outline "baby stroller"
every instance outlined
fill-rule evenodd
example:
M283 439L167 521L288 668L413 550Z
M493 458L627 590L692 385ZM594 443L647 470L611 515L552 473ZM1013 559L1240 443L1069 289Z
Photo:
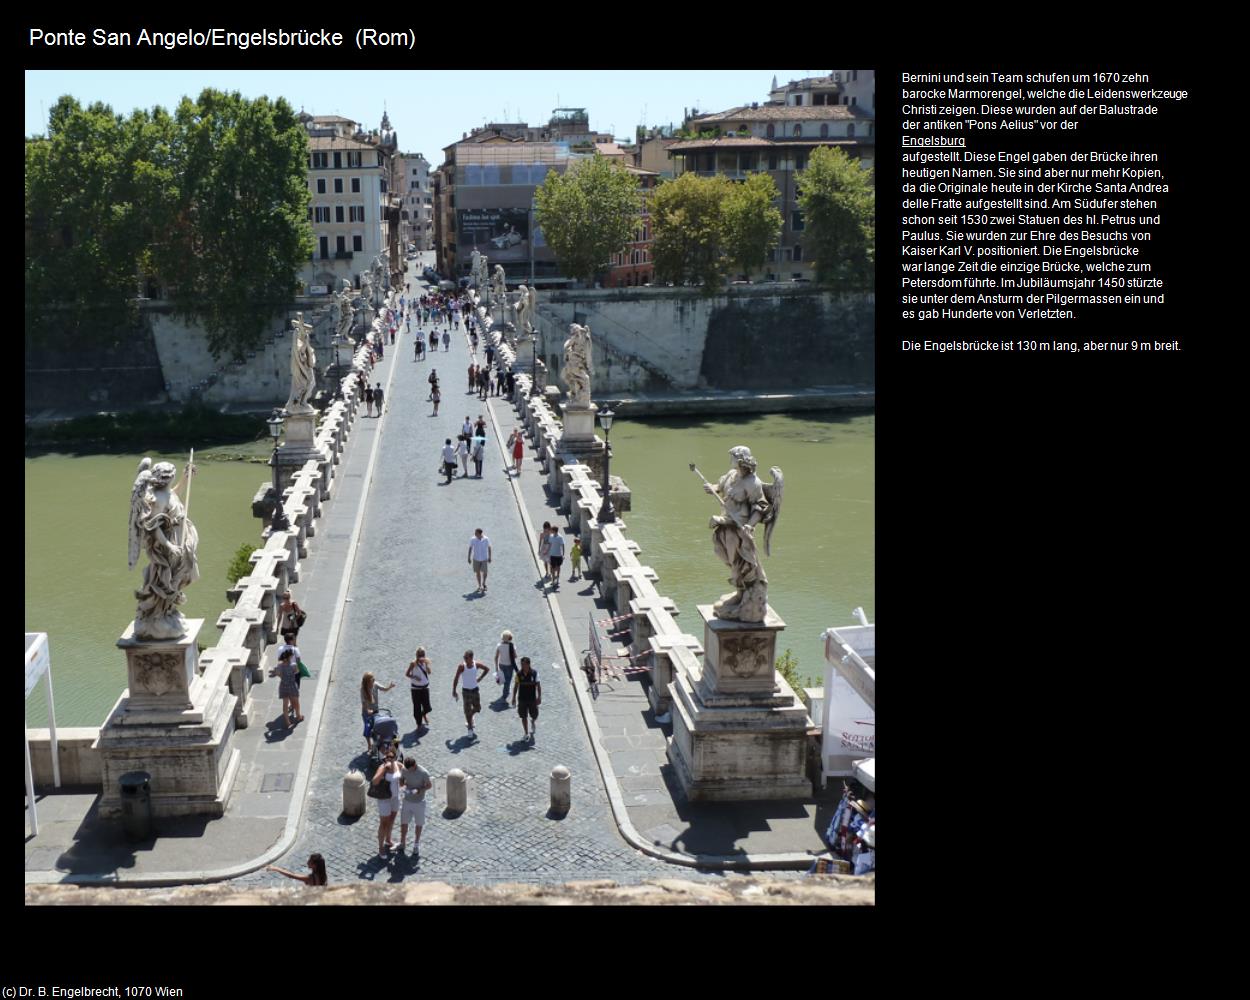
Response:
M372 742L372 748L369 753L369 765L372 772L376 774L376 769L383 763L387 750L393 750L398 754L400 725L387 708L380 708L371 718L370 735Z

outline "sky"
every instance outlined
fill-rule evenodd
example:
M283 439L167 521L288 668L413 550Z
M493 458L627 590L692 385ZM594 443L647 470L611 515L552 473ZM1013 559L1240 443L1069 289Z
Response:
M493 121L525 121L534 126L546 123L554 107L582 107L588 110L591 128L632 141L635 125L680 125L687 107L710 113L766 99L774 73L779 82L828 73L828 69L805 70L516 70L360 71L167 70L28 70L25 74L25 136L45 132L49 108L67 92L85 104L100 100L122 114L159 105L172 110L183 96L195 96L206 87L240 92L247 97L284 97L296 108L315 114L336 114L363 123L368 130L379 126L384 104L405 153L423 153L435 167L443 161L442 149L473 128Z

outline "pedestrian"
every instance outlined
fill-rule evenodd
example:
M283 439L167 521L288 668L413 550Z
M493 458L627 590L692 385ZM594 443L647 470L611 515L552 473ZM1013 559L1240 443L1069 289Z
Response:
M484 458L485 438L481 436L474 436L471 454L475 469L475 478L481 479Z
M380 418L383 412L384 390L379 381L374 389L374 399L377 410L377 416Z
M506 393L508 397L515 397L515 385L516 377L515 372L509 370L506 375Z
M325 861L320 853L314 853L309 856L307 863L311 874L303 875L269 864L266 869L295 880L300 881L310 886L324 886L328 884L328 880Z
M419 843L426 816L425 793L434 786L429 772L418 765L414 757L409 756L404 759L404 769L401 775L401 783L403 787L400 816L401 836L398 849L401 854L405 851L408 826L413 825L413 856L420 856Z
M541 703L541 686L537 672L533 668L529 657L522 657L520 661L520 669L517 675L511 704L517 708L523 725L524 735L533 743L536 737L536 723Z
M489 564L492 560L493 554L489 537L483 535L483 529L476 527L473 538L469 541L468 559L474 570L478 585L478 592L486 594Z
M552 525L548 522L544 522L538 538L538 546L539 558L544 570L543 582L547 581L551 572L549 556L550 543L552 532Z
M479 371L478 399L484 402L488 397L491 381L489 369L484 366Z
M440 402L441 400L441 392L437 382L435 382L431 391L431 398L433 405L433 416L437 416Z
M494 391L494 396L499 396L503 393L506 380L504 370L500 367L496 371Z
M427 657L424 647L417 647L413 661L409 664L406 674L410 681L410 686L414 716L417 726L417 732L428 728L428 718L431 711L431 707L429 687L432 667Z
M555 590L559 590L561 568L563 563L566 542L564 537L557 526L552 526L548 547L548 559L550 570L550 578Z
M521 461L523 457L524 444L522 435L519 430L514 429L508 443L511 449L515 474L519 477L521 469Z
M395 818L399 808L399 783L401 775L401 769L396 759L396 755L394 749L388 749L382 764L378 768L371 783L381 789L387 789L387 794L383 797L377 797L379 818L378 839L378 854L383 857L394 847L391 838Z
M572 566L572 573L570 577L570 582L578 579L581 574L580 565L582 557L582 550L580 536L575 534L570 554L570 559Z
M367 385L365 391L365 400L368 417L372 417L372 411L374 403L375 394L373 388Z
M422 355L423 339L419 333L417 337L414 341L414 361L420 361Z
M444 484L450 484L454 475L456 464L456 449L452 445L451 438L446 438L444 446L441 451L441 471L447 477Z
M384 358L385 335L380 333L375 344L376 356L379 361Z
M437 335L436 331L432 329L429 335L429 346L431 352L437 352ZM428 316L427 321L428 323Z
M378 713L378 691L389 691L394 687L393 683L385 687L378 684L372 672L367 672L362 676L361 691L361 698L362 718L364 722L364 737L367 742L367 749L372 751L373 745L372 735L373 717Z
M473 433L473 424L469 416L466 415L460 431L460 433L466 437L471 437Z
M507 702L512 685L512 678L517 666L517 661L513 639L513 633L509 630L504 630L501 634L501 640L495 651L495 677L497 684L501 685L500 701Z
M279 616L279 630L284 634L291 631L295 637L292 642L296 641L299 631L303 626L306 620L306 614L294 600L291 591L287 590L283 593Z
M473 435L485 438L487 429L484 415L480 414L473 426Z
M485 355L487 366L489 367L493 365L495 350L494 345L488 345L485 351Z
M449 351L450 337L450 331L445 330L442 335L442 340L444 348L444 351Z
M268 676L280 678L278 694L282 701L283 720L287 728L291 728L296 722L303 721L303 717L300 713L299 688L296 682L298 675L298 666L293 658L291 648L286 648L280 655L276 666Z
M468 392L472 392L476 389L478 367L475 363L471 363L468 367Z
M431 372L427 379L432 391L433 387L437 385L438 381L437 368L432 368Z
M458 436L456 448L456 456L460 463L462 471L462 478L468 478L469 438L462 434Z
M456 689L458 684L463 688L463 706L467 728L471 736L476 736L472 717L481 711L480 682L489 672L487 665L475 660L473 650L465 650L464 658L458 667L453 683L453 700L459 700Z
M296 644L296 633L292 631L287 631L282 634L283 643L277 648L276 655L280 658L284 650L288 650L291 652L292 660L299 668L303 668L300 650ZM296 687L299 688L303 673L301 669L296 675Z

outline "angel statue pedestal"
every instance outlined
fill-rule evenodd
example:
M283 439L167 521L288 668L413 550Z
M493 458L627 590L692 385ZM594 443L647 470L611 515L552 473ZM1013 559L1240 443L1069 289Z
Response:
M221 817L239 768L239 750L228 745L235 728L235 696L228 688L229 663L225 659L200 673L197 640L204 619L189 619L185 634L175 639L136 640L133 621L116 643L127 658L128 686L114 706L93 745L102 760L103 786L99 809L101 816L116 818L123 812L118 779L129 771L145 771L151 776L151 807L154 816L199 815Z
M687 797L692 801L719 801L810 798L813 789L805 771L808 712L775 668L777 636L786 625L769 606L763 622L742 622L717 619L710 604L697 606L704 623L704 658L700 667L678 672L670 687L673 731L667 754Z

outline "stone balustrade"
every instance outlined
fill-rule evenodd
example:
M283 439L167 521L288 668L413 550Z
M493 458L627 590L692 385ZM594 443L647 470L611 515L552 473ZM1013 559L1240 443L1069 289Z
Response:
M648 668L652 682L648 694L654 713L665 714L671 706L670 686L678 675L698 671L704 650L698 638L685 632L677 622L679 610L673 601L660 593L658 574L640 560L641 547L627 536L627 525L621 520L601 525L597 518L603 502L602 487L591 467L560 451L563 428L550 395L530 396L530 375L518 373L512 403L520 410L525 428L532 433L552 491L559 499L561 513L566 513L573 532L581 536L583 551L591 573L598 576L602 595L613 606L615 615L631 617L633 656L650 653ZM616 481L612 484L613 501L616 505L619 486L628 510L629 493Z

